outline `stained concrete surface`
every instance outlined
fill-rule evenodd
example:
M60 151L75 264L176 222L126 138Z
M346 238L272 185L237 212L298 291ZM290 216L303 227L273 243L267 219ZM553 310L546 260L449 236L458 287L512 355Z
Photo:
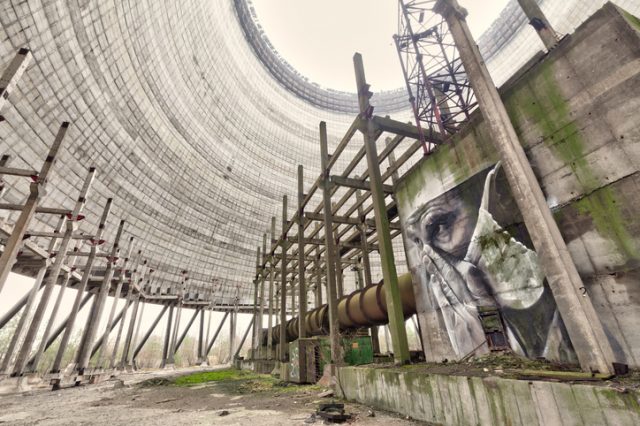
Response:
M153 425L161 424L180 425L267 425L324 424L320 418L313 423L304 423L316 409L319 402L329 402L327 398L317 397L320 392L317 388L303 387L297 389L289 388L284 393L255 391L239 395L228 382L211 382L188 387L165 385L148 386L143 382L152 379L167 379L187 373L208 371L199 368L173 371L164 371L128 374L99 384L74 387L52 392L48 388L13 394L0 397L0 424L23 425L58 425L103 424L116 425L120 424ZM360 425L409 425L418 423L400 418L395 415L374 410L376 416L368 417L370 409L362 405L347 402L346 411L354 415L352 423ZM225 410L228 414L222 415Z

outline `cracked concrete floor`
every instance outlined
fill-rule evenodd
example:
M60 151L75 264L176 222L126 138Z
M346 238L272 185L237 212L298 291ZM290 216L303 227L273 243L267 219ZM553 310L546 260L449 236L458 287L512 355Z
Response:
M103 424L116 425L120 424L153 425L161 424L176 425L285 425L324 424L320 418L313 422L308 418L316 409L319 402L330 402L328 398L319 398L317 389L304 388L290 389L285 393L261 392L238 394L230 390L227 382L213 382L189 387L167 386L140 386L142 381L154 378L167 378L193 372L211 371L211 369L194 368L175 371L163 371L126 374L119 377L125 384L113 379L99 384L68 388L53 392L47 388L21 393L0 396L0 423L15 425L66 425ZM345 403L345 409L354 416L348 423L362 425L407 425L419 423L402 419L395 415L375 410L375 417L369 417L370 408L357 404Z

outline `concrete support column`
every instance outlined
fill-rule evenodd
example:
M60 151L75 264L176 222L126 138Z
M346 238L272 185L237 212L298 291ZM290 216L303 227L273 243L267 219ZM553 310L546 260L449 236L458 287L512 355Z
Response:
M297 279L295 272L292 272L291 281L290 280L291 298L291 307L290 311L291 313L290 318L296 317L297 313L297 301L295 289L296 289Z
M175 355L178 345L177 346L178 340L178 335L179 329L182 310L182 299L179 299L177 303L176 312L172 335L170 343L169 351L167 361L168 364L175 364Z
M410 359L407 336L405 327L393 249L391 238L388 218L377 151L375 133L375 126L371 118L372 108L369 102L370 95L369 86L366 81L361 55L357 53L354 57L354 63L359 103L362 121L360 130L363 133L367 160L371 193L375 216L376 229L378 237L381 264L383 275L385 296L389 320L389 326L392 337L394 352L394 363L399 364L409 363Z
M358 230L360 234L361 242L361 249L362 269L364 277L364 285L367 287L372 285L371 265L370 262L367 228L365 221L364 207L360 203L358 209L358 214L360 219L360 223L358 226ZM372 340L372 349L375 354L380 354L380 345L378 331L378 327L375 326L370 328L370 332ZM361 190L356 190L356 198L359 203L362 198Z
M77 370L82 374L89 365L91 354L91 349L94 343L112 282L114 271L114 266L120 250L119 245L120 239L122 235L125 221L121 220L119 224L109 257L107 263L104 276L92 308L91 314L88 318L85 327L77 359ZM109 323L107 330L112 326Z
M545 199L542 191L493 82L465 21L466 11L458 5L457 0L440 0L433 9L446 19L489 131L500 157L509 184L537 253L540 265L545 274L581 366L586 371L598 371L605 374L613 372L612 363L615 358L609 342L584 286Z
M113 320L124 282L126 267L130 257L133 244L133 237L130 237L127 252L121 263L120 273L114 294L113 301L106 325L105 332L106 337L103 340L101 345L96 363L96 368L103 368L103 364L105 353L107 349L109 339L108 339L112 326ZM123 324L126 317L123 312ZM125 305L125 312L126 312L127 305Z
M13 369L13 375L22 375L24 371L26 362L37 335L55 285L57 283L75 227L83 208L95 175L95 168L91 167L85 180L78 199L71 214L71 218L66 223L66 229L63 237L58 247L58 251L48 276L45 279L45 284L43 292L35 312ZM82 296L79 291L78 295L81 299ZM33 369L37 368L36 364Z
M205 319L205 309L201 307L200 312L200 319L198 339L198 358L197 363L201 365L204 361L204 341L205 335L204 337Z
M558 42L558 38L556 33L545 15L540 8L536 0L519 0L517 1L529 20L529 24L534 28L548 51L549 50L555 47Z
M186 337L193 323L197 317L199 313L201 308L197 308L192 316L188 322L184 330L180 335L176 342L174 350L174 355L175 355Z
M133 263L133 268L131 274L131 279L129 280L127 300L124 311L122 320L121 320L116 337L113 350L112 351L109 362L109 368L114 369L116 365L116 358L119 345L123 334L127 316L128 306L132 303L133 299L133 293L132 291L134 282L138 267L140 267L141 253L140 249L137 253L135 261ZM123 274L125 274L125 270L123 270Z
M322 304L322 276L320 268L320 261L319 246L316 246L315 251L316 252L314 260L315 287L315 308L319 308Z
M210 352L218 336L226 320L229 315L229 311L226 311L221 321L210 342L208 343L205 354L205 358L208 357L209 352Z
M235 355L236 343L236 339L237 317L237 312L235 309L231 312L230 321L230 328L229 351L229 362L232 363Z
M169 312L166 327L164 340L163 345L163 351L162 355L161 368L164 368L167 364L170 348L170 343L173 326L172 325L174 306L172 303L169 308Z
M23 238L34 215L41 195L43 194L47 183L48 176L54 163L54 161L61 146L69 126L69 122L63 122L57 134L36 180L30 184L30 192L20 214L0 256L0 293L15 263L17 255L23 243ZM5 99L0 97L0 108ZM4 92L0 87L0 93Z
M297 233L298 241L298 295L299 309L298 334L299 338L306 338L305 320L307 312L307 288L305 278L305 254L304 231L305 227L304 214L304 209L303 205L305 196L304 192L303 171L303 166L298 164L298 172L297 176L298 180L298 229Z
M63 336L51 370L52 373L58 373L60 369L62 358L71 337L79 309L79 304L83 294L87 287L91 274L93 263L97 255L97 248L95 244L91 246L89 255L86 262L81 281L78 287L76 296L69 318L67 327ZM95 237L95 241L101 240L106 222L109 216L113 199L109 198L104 208ZM82 349L82 343L78 350L79 355ZM76 357L76 366L79 359ZM95 307L95 299L94 304Z
M263 336L264 311L265 309L265 294L266 274L264 265L266 265L267 257L266 251L267 249L267 233L263 234L262 252L261 265L262 263L260 278L259 303L258 321L254 328L257 329L256 336L256 342L255 347L257 348L258 358L264 359L263 348L262 344Z
M16 348L23 335L24 329L31 316L33 304L34 304L46 272L48 268L48 262L45 261L38 271L34 284L28 294L28 299L8 347L5 352L0 369L0 375L9 369Z
M253 317L250 322L244 333L242 338L237 347L233 355L232 359L237 359L239 356L243 346L248 336L250 329L254 328L255 322L255 317Z
M135 348L132 357L132 362L134 363L137 356L142 349L144 345L155 329L157 325L160 321L169 307L168 305L165 305L159 314L153 322L149 329L145 334L140 342ZM124 322L124 317L123 320Z
M26 69L32 57L30 50L26 48L20 48L12 60L3 72L2 76L0 78L0 112L1 112L9 96L16 86L22 75Z
M59 291L48 321L45 325L45 329L41 337L41 340L35 354L26 366L25 371L32 372L36 372L41 358L46 349L48 338L58 313L63 297L71 276L71 272L64 274L63 282L59 287ZM72 260L67 264L72 271L77 258L72 256ZM75 246L74 251L79 250Z
M133 343L133 337L134 331L136 327L136 322L138 318L138 314L141 301L141 294L133 294L133 305L130 322L128 327L127 332L125 339L121 358L120 367L122 369L129 367L133 367L132 362L131 352L130 350Z
M254 281L254 301L252 309L252 315L255 320L258 314L258 306L260 279L261 273L260 266L261 252L261 248L257 246L256 267L256 273ZM252 331L251 350L252 358L255 354L256 350L259 346L257 343L257 327L254 327Z
M270 261L269 272L269 288L268 295L269 299L268 314L267 339L267 359L271 361L273 348L273 325L274 327L273 317L276 312L275 304L274 283L275 274L274 265L274 258L272 254L275 252L274 246L275 240L275 225L276 217L271 217L271 229L270 236L271 238L269 263Z
M327 132L325 122L320 122L319 128L320 134L321 160L321 179L320 186L323 192L323 204L325 247L325 258L327 287L326 290L329 313L330 342L331 350L331 361L333 365L337 365L342 364L343 360L339 331L339 321L337 309L337 295L335 266L337 257L336 250L334 245L333 224L333 219L331 198L330 175ZM331 375L335 374L334 370Z
M280 361L284 362L288 361L288 347L286 339L286 324L287 320L286 315L286 299L287 291L286 287L287 271L287 248L288 242L286 230L287 228L287 196L283 195L282 222L282 231L281 252L282 256L281 261L281 275L280 298L280 326L279 349Z

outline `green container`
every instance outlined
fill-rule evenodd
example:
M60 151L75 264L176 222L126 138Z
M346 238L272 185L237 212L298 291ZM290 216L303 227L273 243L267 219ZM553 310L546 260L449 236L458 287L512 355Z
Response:
M342 343L345 363L352 366L358 365L369 364L373 362L373 350L371 338L370 336L358 336L360 337L347 338L343 338Z
M371 338L370 336L357 336L359 337L344 338L341 340L344 358L343 361L348 365L361 365L373 363L373 350ZM331 359L331 355L330 342L328 338L320 338L320 362L321 372L326 364L330 363Z

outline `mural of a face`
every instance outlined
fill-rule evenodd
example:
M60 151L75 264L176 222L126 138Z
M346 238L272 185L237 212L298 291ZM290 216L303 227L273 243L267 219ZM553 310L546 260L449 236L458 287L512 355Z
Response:
M552 358L568 358L560 354L560 346L565 345L564 328L537 262L536 252L514 238L497 222L496 217L507 227L519 222L519 215L509 191L503 182L497 179L500 169L499 165L475 176L473 181L425 202L411 213L405 223L405 234L409 241L408 248L409 265L416 281L427 288L429 306L426 311L437 310L446 328L453 350L459 358L472 353L482 353L488 350L486 339L478 313L478 307L498 308L502 313L512 349L520 354L530 356L548 356ZM535 321L526 320L535 315Z

